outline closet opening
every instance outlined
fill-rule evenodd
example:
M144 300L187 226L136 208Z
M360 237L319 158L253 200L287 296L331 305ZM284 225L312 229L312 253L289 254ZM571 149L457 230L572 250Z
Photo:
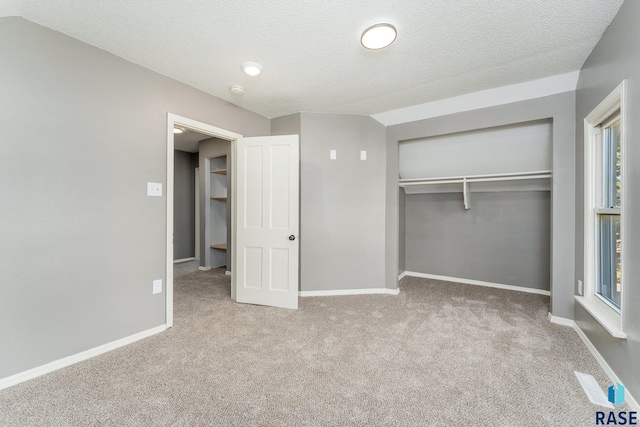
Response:
M406 274L422 277L550 295L551 271L551 198L552 164L552 120L538 120L529 122L401 141L399 145L400 199L400 251Z

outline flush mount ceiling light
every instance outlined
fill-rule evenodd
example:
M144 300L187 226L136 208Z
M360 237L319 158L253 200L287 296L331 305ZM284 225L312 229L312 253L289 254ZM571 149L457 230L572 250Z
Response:
M173 133L175 134L179 134L183 133L183 129L182 129L175 127L174 126Z
M244 93L244 89L243 86L238 85L234 85L230 87L230 91L234 94L235 94L239 95Z
M262 65L258 63L249 61L242 63L242 66L241 66L245 73L251 76L256 76L260 74L262 70Z
M373 50L381 49L390 45L396 38L397 34L397 30L392 24L383 22L371 25L364 30L361 37L361 43L365 48Z

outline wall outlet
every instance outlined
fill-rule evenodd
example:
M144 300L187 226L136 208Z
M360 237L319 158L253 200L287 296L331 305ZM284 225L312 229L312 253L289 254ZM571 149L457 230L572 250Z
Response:
M154 280L153 283L152 294L158 294L162 292L162 279L157 279L159 280Z
M582 280L578 280L577 285L578 283L578 295L583 296L584 293L583 288L583 284Z
M147 185L147 195L150 196L161 197L162 195L162 183L158 183L148 182Z
M366 160L367 158L367 152L363 150L364 151L360 151L360 160Z
M336 150L330 150L330 159L332 160L336 160L337 156L337 154Z

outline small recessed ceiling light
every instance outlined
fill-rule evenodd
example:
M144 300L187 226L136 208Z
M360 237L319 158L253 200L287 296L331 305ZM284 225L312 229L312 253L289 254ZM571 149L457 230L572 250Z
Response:
M377 23L372 25L371 25L365 29L361 37L361 43L365 48L374 50L383 48L390 45L396 39L397 31L393 25L389 23Z
M239 95L244 93L244 89L242 86L238 85L234 85L230 87L230 91L234 94L238 94Z
M256 76L260 74L262 70L262 65L258 63L254 62L247 61L242 64L242 66L241 66L245 73L251 76Z
M183 133L183 129L182 129L175 127L174 126L174 131L173 129L174 134L178 134Z

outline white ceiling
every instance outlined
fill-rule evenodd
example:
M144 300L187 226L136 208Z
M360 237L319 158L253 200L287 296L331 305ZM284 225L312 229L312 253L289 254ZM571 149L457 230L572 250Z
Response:
M139 1L129 0L2 0L0 15L17 15L67 34L146 67L270 118L302 111L369 115L469 93L579 70L624 0L431 0L390 1L386 0L309 0L264 2L244 0L181 1L171 0ZM381 51L368 51L359 44L360 33L368 25L381 20L390 21L399 29L395 44ZM249 78L239 69L243 61L256 61L264 66L263 74ZM232 95L228 87L239 84L245 87L245 95Z

